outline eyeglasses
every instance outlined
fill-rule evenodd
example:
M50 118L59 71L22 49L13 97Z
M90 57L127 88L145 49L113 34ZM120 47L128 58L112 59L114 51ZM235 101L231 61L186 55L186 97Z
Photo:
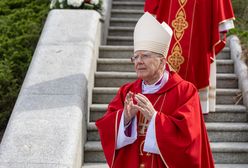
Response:
M150 54L146 53L148 54L136 55L132 56L131 59L132 64L133 63L137 62L140 57L141 62L142 61L144 61L148 59L154 57L152 56L164 57L161 55L153 53L148 53Z

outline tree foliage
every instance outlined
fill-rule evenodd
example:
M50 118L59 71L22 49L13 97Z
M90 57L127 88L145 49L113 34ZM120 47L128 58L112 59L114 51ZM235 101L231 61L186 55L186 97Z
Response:
M31 59L34 51L36 47L43 25L49 9L49 0L1 0L0 3L0 129L5 126L11 113L24 78Z

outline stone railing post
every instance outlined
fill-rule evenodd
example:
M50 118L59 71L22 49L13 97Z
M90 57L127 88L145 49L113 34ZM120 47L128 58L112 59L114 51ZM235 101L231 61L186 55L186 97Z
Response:
M96 60L98 56L98 50L101 38L100 16L96 11L86 10L52 10L49 14L47 19L32 60L23 84L0 146L0 168L81 168L83 160L83 149L86 137L87 127L86 123L88 110L91 99L91 92L93 85L94 74L96 67Z
M242 51L241 47L240 42L237 36L236 36L233 35L228 38L228 42L231 52L231 57L233 61L234 59L234 67L235 72L238 76L239 82L239 87L242 91L243 101L244 105L248 108L248 71L247 66L243 60L241 58Z

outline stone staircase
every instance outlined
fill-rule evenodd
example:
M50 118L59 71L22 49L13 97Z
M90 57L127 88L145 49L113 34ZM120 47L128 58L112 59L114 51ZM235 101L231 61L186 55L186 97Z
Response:
M83 167L88 168L101 168L108 167L105 163L105 158L102 149L98 133L94 122L102 116L105 112L108 104L122 84L135 80L136 76L132 63L130 61L130 57L133 53L133 37L132 37L134 26L139 18L143 13L144 0L113 0L109 30L109 33L107 39L107 45L100 46L99 58L97 62L97 71L95 74L95 85L93 90L92 103L90 110L87 135L87 141L85 145L84 158L85 163ZM234 72L234 64L230 57L230 49L226 47L217 57L217 89L216 112L212 113L205 117L205 119L212 150L217 168L248 168L248 133L247 110L242 101L241 95L241 91L238 87L238 79Z

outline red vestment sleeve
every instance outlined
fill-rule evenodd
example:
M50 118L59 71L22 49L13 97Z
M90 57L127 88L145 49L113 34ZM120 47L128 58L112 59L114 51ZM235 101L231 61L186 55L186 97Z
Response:
M234 15L231 2L230 0L219 0L219 21L222 22L229 19L234 19Z
M212 28L214 28L213 33L214 31L213 37L214 51L215 53L213 54L217 55L225 46L226 42L226 32L223 32L224 39L221 39L219 29L219 25L224 22L231 19L234 19L234 15L231 2L230 0L215 0L217 1L213 1L213 7L214 15L212 16L216 16L218 17L214 19L214 24L213 22L214 27Z
M161 0L146 0L145 3L144 8L144 12L148 12L155 15L157 14L157 11L159 7L159 1Z
M177 92L173 93L176 98L176 94L181 95L176 102L168 98L166 100L166 106L174 106L173 103L178 105L174 110L173 107L169 107L165 110L172 110L166 113L162 112L157 112L155 128L157 144L160 152L161 157L164 161L169 167L182 167L199 168L212 167L205 164L201 167L201 158L209 159L209 156L201 156L205 155L206 149L210 150L207 137L206 132L202 132L205 128L204 122L201 115L202 115L198 94L197 90L193 85L188 83L179 85ZM202 149L201 146L206 147L207 144L207 148ZM171 97L169 94L167 97ZM202 138L204 139L202 142Z

